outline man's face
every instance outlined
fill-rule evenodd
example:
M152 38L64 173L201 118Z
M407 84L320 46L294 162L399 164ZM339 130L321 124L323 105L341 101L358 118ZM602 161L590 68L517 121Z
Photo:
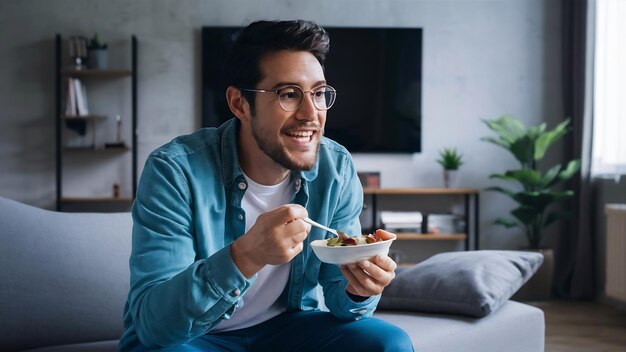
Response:
M280 106L277 94L267 93L256 93L255 110L251 117L251 130L257 145L262 151L276 163L287 169L294 170L308 170L313 167L317 159L317 155L326 117L326 111L320 111L316 109L309 93L305 93L303 102L298 110L291 112L284 111ZM288 85L296 85L307 91L326 83L322 67L317 60L311 53L304 51L280 51L263 57L260 64L262 79L255 88L267 90L275 90Z

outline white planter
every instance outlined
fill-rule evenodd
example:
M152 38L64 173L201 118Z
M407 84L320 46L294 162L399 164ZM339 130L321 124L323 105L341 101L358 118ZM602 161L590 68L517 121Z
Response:
M453 188L458 187L458 170L452 170L444 169L444 175L443 173L444 179L444 187L447 188Z

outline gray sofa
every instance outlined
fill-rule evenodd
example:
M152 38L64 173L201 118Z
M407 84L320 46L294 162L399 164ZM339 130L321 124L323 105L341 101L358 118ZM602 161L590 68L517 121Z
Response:
M117 351L117 340L122 332L122 313L129 285L128 261L131 244L131 218L129 213L59 213L40 209L0 197L0 351L24 350L45 351ZM519 302L509 301L497 311L481 319L449 315L404 312L378 311L375 315L401 327L409 333L416 351L544 351L544 316L541 310Z

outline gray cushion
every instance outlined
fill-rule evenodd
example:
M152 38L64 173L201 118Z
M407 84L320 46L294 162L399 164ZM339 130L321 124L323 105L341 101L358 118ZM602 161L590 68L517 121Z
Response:
M468 252L450 252L438 254L410 268L400 272L385 290L378 305L379 309L406 310L424 312L457 314L475 317L483 317L495 311L513 295L537 270L543 261L543 257L540 253L519 251L503 251L483 250Z
M43 210L0 197L0 332L0 346L5 350L17 350L46 346L119 339L123 329L123 309L129 286L129 274L128 259L130 255L132 219L129 213L109 214L79 213L61 213Z

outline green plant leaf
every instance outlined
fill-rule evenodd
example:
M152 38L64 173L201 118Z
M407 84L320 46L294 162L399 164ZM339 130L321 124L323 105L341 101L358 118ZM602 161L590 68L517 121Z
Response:
M558 180L557 176L559 175L559 171L561 170L561 166L562 165L558 164L549 169L545 174L541 180L541 188L544 189L549 187L555 183L559 181Z
M510 150L511 152L520 163L525 166L530 164L532 160L532 153L534 146L535 142L528 136L523 136L510 145Z
M541 123L540 125L531 127L529 128L528 129L527 135L533 140L535 140L545 131L546 127L546 123Z
M493 174L489 176L489 178L494 179L498 179L506 181L516 182L519 181L515 178L514 177L501 174Z
M510 144L510 143L507 142L493 137L484 137L480 139L497 145L507 150L508 152Z
M524 192L519 192L514 195L513 198L524 207L532 208L538 213L542 212L557 198L550 192L528 191Z
M537 218L541 215L541 211L535 207L521 206L510 212L516 218L523 224L530 224L536 221Z
M520 224L517 222L513 220L506 218L501 217L496 220L495 220L494 224L500 225L505 227L507 228L520 227Z
M567 119L558 125L552 130L547 132L542 133L536 140L534 150L534 160L539 160L543 158L545 154L548 149L554 142L560 138L566 133L568 132L568 126L570 121L571 120Z
M581 166L580 160L573 160L571 161L570 161L565 169L559 173L558 177L560 181L565 181L571 178L574 174L580 170L580 166Z
M494 191L498 192L503 193L510 196L512 198L514 198L516 194L516 192L512 190L507 189L502 187L495 186L493 187L486 188L487 191Z
M569 198L575 195L574 191L568 190L564 191L549 191L549 195L550 194L557 200L568 198Z
M507 171L505 175L510 177L516 180L521 183L525 187L531 187L535 186L540 185L541 181L541 175L538 171L530 169L521 169L515 170Z
M446 170L457 170L463 164L462 159L462 154L458 153L456 149L452 148L444 148L440 153L440 159L436 161Z
M495 120L483 120L489 128L498 134L501 140L508 142L510 144L522 137L526 134L526 127L516 118L509 115L505 115Z

